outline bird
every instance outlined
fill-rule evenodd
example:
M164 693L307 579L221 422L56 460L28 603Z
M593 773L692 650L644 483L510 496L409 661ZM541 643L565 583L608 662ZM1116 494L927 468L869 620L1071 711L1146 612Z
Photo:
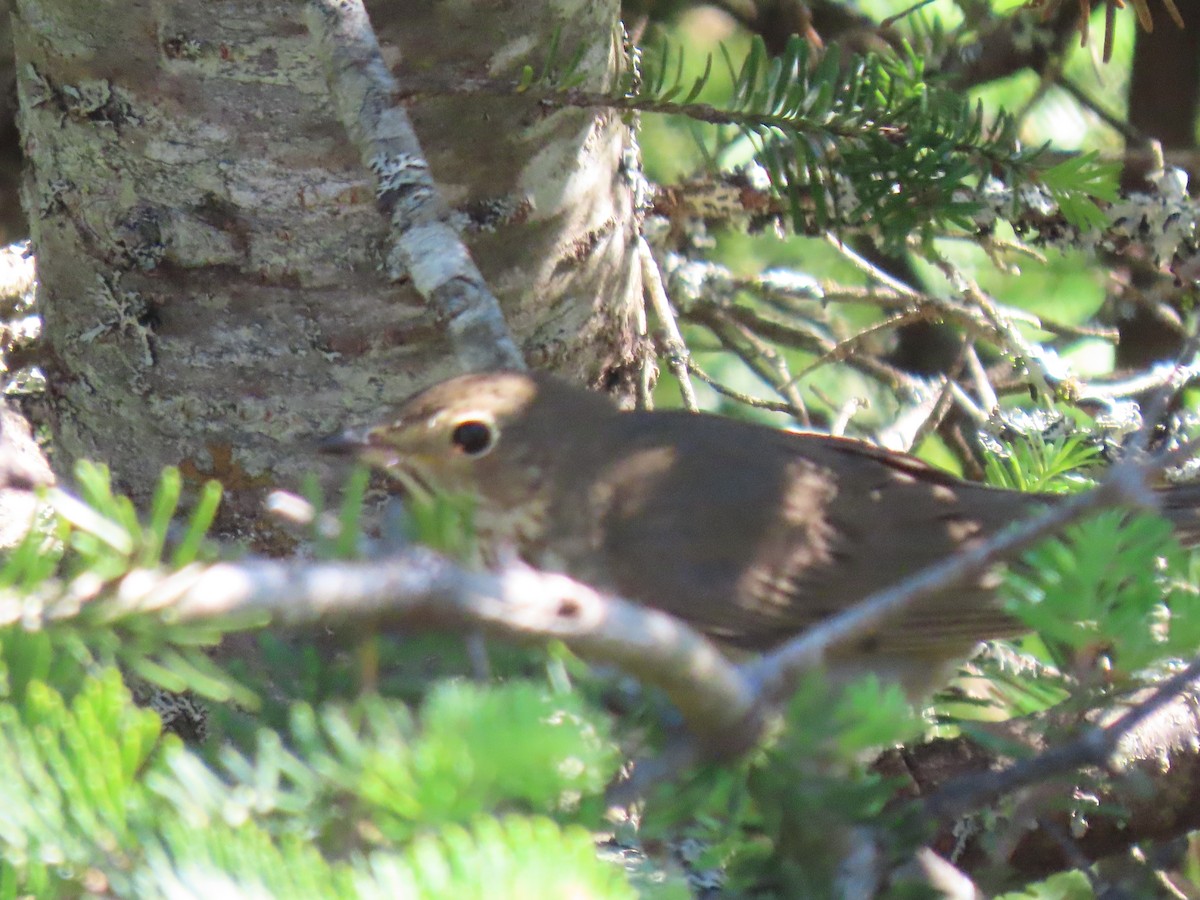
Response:
M352 455L418 493L470 493L477 498L474 525L482 546L514 550L535 568L554 571L682 619L735 656L767 651L873 594L1061 499L1059 495L1020 492L963 480L914 456L850 438L788 431L711 414L679 410L621 411L606 396L541 372L493 371L460 375L417 392L372 427L345 432L325 442L324 451ZM1022 632L995 597L1000 578L994 575L939 591L849 645L832 650L826 666L839 682L871 671L919 698L940 687L980 641ZM1200 541L1200 485L1162 489L1163 509L1187 542Z

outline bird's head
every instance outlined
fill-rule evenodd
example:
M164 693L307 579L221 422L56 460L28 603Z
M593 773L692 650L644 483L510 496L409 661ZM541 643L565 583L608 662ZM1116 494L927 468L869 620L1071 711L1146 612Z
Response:
M467 492L498 506L519 506L535 492L553 466L560 463L572 436L605 415L617 412L604 397L541 374L503 371L460 375L421 391L399 405L381 423L359 432L349 432L324 442L326 452L349 454L398 478L410 491Z

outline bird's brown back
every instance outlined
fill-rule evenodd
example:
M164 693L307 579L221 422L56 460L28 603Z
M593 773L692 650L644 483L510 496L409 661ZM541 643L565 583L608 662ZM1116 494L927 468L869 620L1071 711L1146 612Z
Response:
M669 412L619 414L612 426L570 453L571 478L549 513L565 566L575 575L680 616L726 642L751 649L768 648L873 593L1022 517L1048 498L993 489L960 481L907 455L891 453L857 441L782 432L719 417ZM1013 632L1014 625L979 586L968 586L934 598L906 617L905 627L877 637L879 647L968 648L979 639Z

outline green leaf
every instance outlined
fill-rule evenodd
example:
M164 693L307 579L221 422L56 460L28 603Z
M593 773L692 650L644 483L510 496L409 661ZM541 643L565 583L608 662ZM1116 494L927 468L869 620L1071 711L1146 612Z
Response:
M1112 668L1108 680L1119 680L1174 652L1194 654L1193 626L1173 635L1162 604L1172 574L1184 566L1184 555L1174 539L1170 523L1160 517L1111 510L1074 525L1063 537L1047 540L1023 556L1021 564L1006 575L1007 610L1040 634L1054 653L1059 668L1070 672L1077 652L1089 658L1102 653ZM1172 594L1184 623L1195 620L1196 598Z
M563 828L547 818L510 816L501 819L479 818L467 826L453 826L419 837L402 857L382 853L373 855L358 876L357 889L363 897L461 898L465 900L525 900L529 898L634 898L643 895L627 882L622 865L597 859L593 837L581 828ZM659 888L654 895L682 900L690 894L681 882L675 882L669 889Z
M196 560L199 555L203 540L214 520L219 506L223 490L221 484L214 480L209 480L203 487L183 536L172 555L171 562L172 567L179 568Z
M1120 162L1097 162L1098 152L1092 151L1066 160L1044 171L1041 176L1042 182L1059 206L1060 210L1069 223L1082 230L1103 228L1109 222L1106 213L1096 205L1095 199L1111 202L1117 200L1121 167Z
M150 518L143 535L144 541L138 564L144 567L156 566L160 561L170 525L176 513L182 489L182 478L178 469L169 466L163 471L151 503Z

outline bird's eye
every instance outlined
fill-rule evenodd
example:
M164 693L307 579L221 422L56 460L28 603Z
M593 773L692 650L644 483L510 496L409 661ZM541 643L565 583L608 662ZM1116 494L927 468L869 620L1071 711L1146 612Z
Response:
M452 443L468 456L479 456L490 450L493 445L495 436L493 427L488 423L477 420L468 420L458 424L451 435Z

